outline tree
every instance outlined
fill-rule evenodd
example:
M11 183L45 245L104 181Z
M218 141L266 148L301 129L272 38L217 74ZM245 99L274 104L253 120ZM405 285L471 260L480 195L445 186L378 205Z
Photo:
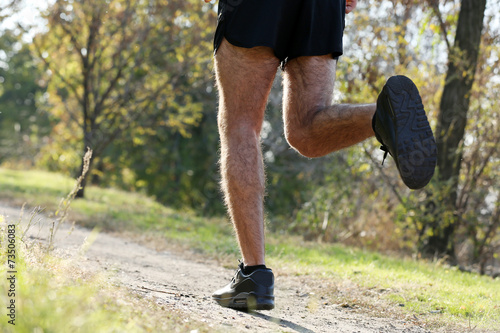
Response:
M454 44L448 50L448 68L441 101L437 127L435 131L438 151L438 178L442 191L442 200L437 208L433 223L429 226L430 230L429 235L422 243L421 250L426 256L447 255L451 258L455 257L453 237L457 222L457 206L459 179L462 163L464 135L467 122L472 89L475 78L486 6L486 0L462 0L457 24ZM440 18L438 3L436 0L429 0L431 4ZM447 38L448 34L445 25L441 24L443 35Z
M100 157L106 148L132 126L148 127L154 123L182 130L185 126L196 123L200 116L200 107L191 101L190 96L179 89L178 84L183 78L184 73L181 69L186 65L178 48L186 43L183 39L191 24L185 13L192 1L100 0L57 0L46 14L49 31L34 38L34 50L46 67L50 81L48 88L51 113L57 116L72 131L79 131L81 136L81 156L88 146L94 152L90 167L95 159ZM86 182L76 196L83 197Z
M177 208L194 207L206 214L222 213L223 209L219 196L217 156L218 138L216 119L216 97L213 78L210 74L212 65L213 45L213 33L215 29L217 16L211 5L196 0L189 2L178 2L176 14L181 15L184 23L189 29L170 28L163 34L173 34L175 51L164 55L160 58L167 63L166 69L170 74L177 77L173 99L163 110L138 121L124 131L119 140L114 140L105 150L100 158L96 160L92 180L103 186L115 186L131 190L142 191L154 197L160 202ZM200 117L191 123L180 117L188 111L196 112ZM168 122L164 120L169 115Z
M0 36L0 84L0 163L7 161L20 165L32 166L35 161L35 157L44 138L50 130L47 114L43 113L36 105L37 99L42 98L45 88L39 85L39 80L42 74L38 69L30 52L28 43L22 41L22 35L6 29Z

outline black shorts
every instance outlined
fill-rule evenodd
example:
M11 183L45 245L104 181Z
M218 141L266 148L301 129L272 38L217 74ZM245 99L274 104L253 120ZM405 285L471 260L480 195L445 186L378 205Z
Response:
M276 56L283 62L301 56L313 56L330 54L337 59L343 52L342 40L345 23L345 0L219 0L219 12L217 28L214 39L214 47L215 53L224 37L233 45L248 48L259 46L272 47Z

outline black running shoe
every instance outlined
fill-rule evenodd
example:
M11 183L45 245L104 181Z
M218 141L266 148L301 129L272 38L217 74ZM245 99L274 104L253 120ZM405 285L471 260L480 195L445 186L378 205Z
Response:
M227 286L215 292L212 296L214 300L218 302L221 306L244 311L259 310L270 310L274 308L274 276L272 270L267 268L263 269L258 269L246 276L243 272L243 263L240 263L239 268L232 280Z
M432 179L437 160L437 150L435 140L431 129L417 88L411 80L404 76L392 76L387 82L377 100L377 109L373 121L373 128L377 138L382 144L381 150L385 151L384 161L388 153L393 157L403 182L411 189L421 189Z

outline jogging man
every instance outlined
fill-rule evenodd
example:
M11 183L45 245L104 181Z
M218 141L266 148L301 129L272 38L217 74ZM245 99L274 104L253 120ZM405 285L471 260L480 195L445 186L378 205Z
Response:
M345 15L356 7L357 0L219 0L219 18L214 40L216 81L219 94L218 124L221 144L221 165L222 186L229 214L234 226L243 259L235 276L229 284L213 294L213 299L223 306L241 310L274 308L274 275L265 265L265 246L263 204L265 189L264 167L260 144L260 135L267 101L278 67L283 68L283 117L286 138L289 144L301 154L308 157L319 157L355 144L375 135L382 145L382 149L393 157L404 183L412 189L422 188L431 180L436 162L436 145L417 89L410 79L400 76L389 78L375 104L352 105L346 104L332 105L337 59L343 52L342 40Z

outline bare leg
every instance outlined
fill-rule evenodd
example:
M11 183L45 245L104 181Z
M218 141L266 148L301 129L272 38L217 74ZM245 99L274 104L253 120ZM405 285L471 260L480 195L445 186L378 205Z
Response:
M222 179L222 187L230 216L234 225L245 265L256 265L265 264L264 257L264 222L263 203L265 188L265 177L260 142L260 134L267 100L279 63L270 48L258 47L247 49L234 46L224 40L220 46L215 57L215 67L219 97L219 105L218 122L221 145L221 158L220 163Z
M332 59L330 55L325 56L301 57L289 61L286 66L284 76L284 115L285 133L289 144L302 154L308 157L318 157L355 144L364 140L374 135L371 122L376 109L376 104L370 104L352 105L348 104L332 105L336 66L336 60Z

